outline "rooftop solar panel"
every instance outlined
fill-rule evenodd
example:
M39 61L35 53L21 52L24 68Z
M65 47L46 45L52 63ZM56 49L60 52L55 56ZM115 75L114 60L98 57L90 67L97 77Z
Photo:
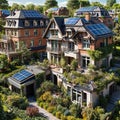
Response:
M68 18L66 22L64 23L67 25L74 25L78 22L80 18Z
M30 72L26 70L23 70L13 75L12 77L16 80L21 83L22 82L32 76L34 75Z
M85 27L89 30L87 31L91 31L89 32L95 36L100 36L110 34L112 34L112 31L106 26L104 24L100 23L101 24L96 24L88 25Z
M34 18L40 18L44 16L38 12L34 10L22 10L23 13L25 17L27 17L31 18L29 17Z

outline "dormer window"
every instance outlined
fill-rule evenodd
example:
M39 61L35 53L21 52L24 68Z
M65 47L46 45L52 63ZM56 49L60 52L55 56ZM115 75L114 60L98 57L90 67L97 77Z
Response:
M37 26L37 21L35 19L33 22L34 27L35 26Z
M40 26L44 26L44 22L41 20L40 22Z
M25 20L25 26L30 26L30 24L28 20Z
M72 31L68 31L66 32L67 36L67 37L71 37L72 35Z

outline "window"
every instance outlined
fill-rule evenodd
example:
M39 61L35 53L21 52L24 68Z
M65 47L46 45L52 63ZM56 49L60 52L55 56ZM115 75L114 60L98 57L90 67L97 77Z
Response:
M34 27L35 26L37 26L37 21L35 19L33 22Z
M39 46L42 45L42 40L39 40Z
M25 26L30 26L30 24L28 20L25 20Z
M25 30L25 36L29 36L29 30Z
M90 57L84 56L82 56L82 66L83 68L87 68L90 63Z
M33 47L34 45L34 40L31 40L30 47Z
M71 31L67 31L67 37L71 37L72 33Z
M54 30L52 31L51 32L52 37L58 37L58 31Z
M69 42L68 45L68 50L70 51L74 51L74 43L73 42Z
M34 32L34 36L37 36L38 34L38 30L35 29Z
M19 45L18 42L15 42L15 48L18 49L19 49Z
M44 22L41 20L40 22L40 26L44 26Z
M83 49L89 49L90 47L90 40L83 40Z

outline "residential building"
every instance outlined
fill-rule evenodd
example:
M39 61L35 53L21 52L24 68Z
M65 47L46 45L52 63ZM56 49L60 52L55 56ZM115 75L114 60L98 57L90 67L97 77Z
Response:
M55 17L50 22L45 32L44 36L47 40L47 54L48 60L52 63L60 63L61 56L62 58L63 56L66 60L67 64L71 64L72 60L75 59L78 61L79 67L80 68L87 68L89 64L92 64L98 67L102 66L103 65L107 67L111 66L110 65L110 62L112 58L112 52L110 51L102 58L98 61L95 60L91 58L88 52L88 50L94 51L100 49L107 49L107 47L111 46L112 42L112 38L113 34L111 30L106 26L102 23L99 23L93 24L87 21L86 19L82 18L69 18Z
M69 10L65 7L62 7L58 8L51 8L46 11L45 12L46 17L49 13L53 13L52 14L53 17L58 16L68 16L69 14Z
M0 11L0 18L4 18L10 15L10 11L8 10L3 10L5 9L1 10Z
M114 27L114 23L112 18L109 14L109 12L105 9L101 7L95 6L91 6L87 7L82 7L78 9L75 13L75 16L83 16L87 13L89 13L91 18L90 17L91 22L98 23L102 22L103 23L110 28L113 28Z
M35 52L37 52L42 60L43 58L46 53L46 39L43 39L42 36L44 32L44 31L47 26L49 22L49 19L45 16L36 11L32 10L21 10L19 11L12 11L10 15L7 17L6 18L6 25L4 26L5 30L5 34L6 35L2 36L0 43L0 52L1 54L5 54L9 57L8 58L12 60L13 59L18 56L19 56L20 50L22 49L21 46L23 45L27 47L32 53Z

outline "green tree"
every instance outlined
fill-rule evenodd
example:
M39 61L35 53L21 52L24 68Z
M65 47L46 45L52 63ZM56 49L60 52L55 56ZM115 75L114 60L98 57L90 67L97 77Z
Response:
M34 10L39 11L37 12L43 13L43 6L39 5L35 6Z
M5 115L2 105L1 95L0 98L0 120L5 120Z
M79 0L68 0L67 5L67 6L69 10L69 16L72 16L70 17L74 16L74 14L75 10L79 8L80 4Z
M50 8L58 6L58 4L56 0L46 0L45 5L45 10L49 9Z
M19 4L19 10L21 10L25 9L25 7L22 3L20 6Z
M90 4L89 0L79 0L80 4L80 7L90 6Z
M116 1L116 0L107 0L107 6L112 7L114 3L115 5Z
M35 5L31 3L32 4L27 4L25 8L28 10L34 10L35 9Z
M67 5L68 8L72 10L74 10L78 9L80 4L79 0L68 0Z
M120 4L116 3L114 4L113 4L112 8L116 10L116 9L120 9Z
M0 0L0 9L8 9L8 1L6 0Z
M18 10L19 8L19 4L15 3L13 3L11 7L11 10Z
M2 54L1 56L0 54L0 70L3 72L7 70L5 69L7 69L9 64L8 59L6 55Z
M71 63L71 68L74 70L76 70L78 66L78 63L76 59L74 59Z
M91 4L92 6L96 6L103 7L103 5L99 2L92 2Z

